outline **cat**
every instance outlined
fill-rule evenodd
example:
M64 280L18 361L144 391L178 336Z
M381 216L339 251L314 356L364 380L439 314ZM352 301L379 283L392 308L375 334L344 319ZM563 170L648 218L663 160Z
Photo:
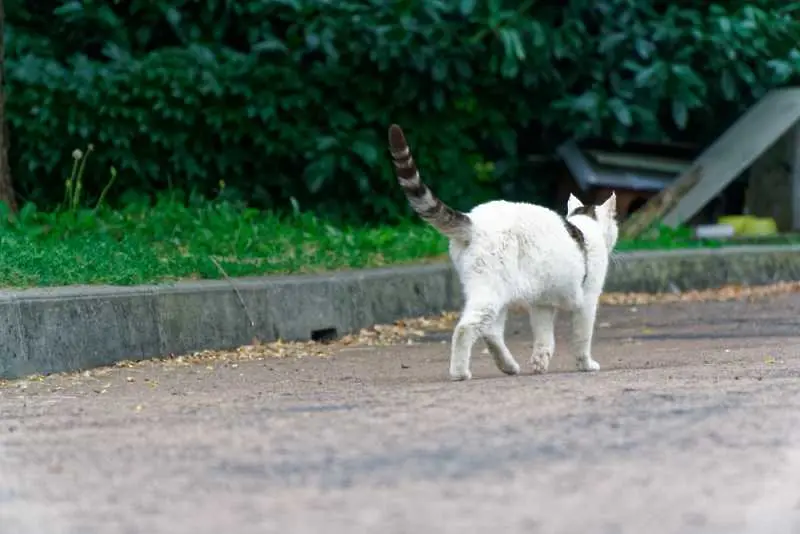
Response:
M603 204L585 205L571 193L567 203L567 217L537 204L496 200L479 204L466 214L454 209L437 198L421 179L402 129L394 123L389 129L389 147L397 179L412 209L425 221L449 239L449 254L463 289L464 308L452 336L449 375L454 381L471 379L470 361L473 346L479 338L484 341L498 369L509 376L519 374L521 368L505 344L504 333L507 312L510 306L521 306L528 311L534 338L533 350L530 363L534 374L546 373L555 348L554 327L557 309L571 314L571 348L579 371L599 371L600 365L591 356L592 341L598 301L603 290L611 253L617 241L616 196L614 191Z

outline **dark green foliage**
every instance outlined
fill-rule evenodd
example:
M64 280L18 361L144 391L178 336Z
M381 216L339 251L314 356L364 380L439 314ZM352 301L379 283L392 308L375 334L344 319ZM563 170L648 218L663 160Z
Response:
M426 178L444 199L462 208L495 195L541 195L550 182L525 163L526 154L547 151L567 136L610 136L619 141L634 137L708 141L769 88L790 82L800 68L800 23L795 21L797 5L777 0L715 4L692 2L674 4L628 0L574 0L564 3L456 0L424 1L343 0L181 1L152 0L16 1L8 1L8 115L12 137L11 158L18 190L44 206L59 202L72 150L93 142L95 150L86 172L86 190L96 197L108 179L107 169L113 164L120 173L109 199L128 189L148 194L169 188L244 199L254 205L288 210L293 198L305 209L355 220L390 220L409 215L386 157L385 130L392 121L403 124Z
M679 4L621 1L594 2L594 10L587 4L574 18L585 22L578 31L582 34L592 34L594 46L586 48L575 66L564 68L565 97L554 102L554 115L565 113L578 135L607 135L621 141L634 136L652 139L675 139L707 143L730 122L769 89L791 82L800 70L800 23L797 19L800 3L761 0L748 2L705 3L693 2Z

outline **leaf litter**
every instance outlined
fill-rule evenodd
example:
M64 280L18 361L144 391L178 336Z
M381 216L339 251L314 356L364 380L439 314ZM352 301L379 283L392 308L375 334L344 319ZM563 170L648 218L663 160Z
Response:
M800 280L790 282L779 282L774 284L757 286L727 285L720 288L713 289L663 293L607 293L601 296L601 303L608 305L633 305L684 302L703 302L741 300L756 300L784 294L800 292Z
M431 333L452 330L459 317L459 311L450 311L433 316L400 319L389 325L375 325L330 341L279 341L264 343L256 339L250 344L229 350L204 350L182 355L171 355L167 357L136 361L126 360L118 362L112 366L77 372L58 373L46 376L33 375L21 380L0 380L0 387L14 384L24 389L29 382L41 382L50 377L98 378L106 375L114 368L136 368L155 363L171 366L205 365L207 370L213 371L216 366L226 365L236 369L238 361L261 361L270 359L301 358L313 357L326 358L343 349L354 347L373 347L412 344ZM783 294L800 292L800 282L780 282L771 285L753 286L730 285L715 289L662 293L606 293L601 296L601 304L609 306L626 306L688 302L715 302L737 300L753 301ZM110 385L105 385L98 393L104 392ZM135 380L131 377L127 377L127 383Z

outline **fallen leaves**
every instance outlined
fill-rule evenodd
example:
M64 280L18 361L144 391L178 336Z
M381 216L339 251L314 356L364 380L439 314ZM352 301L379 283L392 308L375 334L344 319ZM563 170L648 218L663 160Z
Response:
M759 286L727 285L720 288L703 290L694 290L682 292L660 293L606 293L601 296L601 303L607 305L635 305L661 303L684 302L725 301L745 299L752 300L783 294L800 292L800 282L780 282L774 284Z

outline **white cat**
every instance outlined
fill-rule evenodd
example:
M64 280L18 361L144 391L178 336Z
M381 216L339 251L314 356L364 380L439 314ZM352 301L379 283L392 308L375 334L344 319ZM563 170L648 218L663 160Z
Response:
M568 201L566 218L552 210L534 204L492 201L476 206L468 213L459 212L446 205L422 182L401 128L393 124L389 130L389 144L398 180L411 206L418 215L449 238L449 253L463 288L465 303L461 318L453 333L450 372L452 380L471 379L470 362L472 348L478 337L484 340L498 368L508 375L519 374L520 368L504 342L504 329L508 307L520 305L528 310L534 337L533 353L530 360L534 373L545 373L555 349L554 324L557 308L571 313L571 348L576 358L577 368L582 371L598 371L601 365L590 356L598 299L602 292L608 268L610 254L617 241L616 198L614 192L603 204L585 206L571 194Z

